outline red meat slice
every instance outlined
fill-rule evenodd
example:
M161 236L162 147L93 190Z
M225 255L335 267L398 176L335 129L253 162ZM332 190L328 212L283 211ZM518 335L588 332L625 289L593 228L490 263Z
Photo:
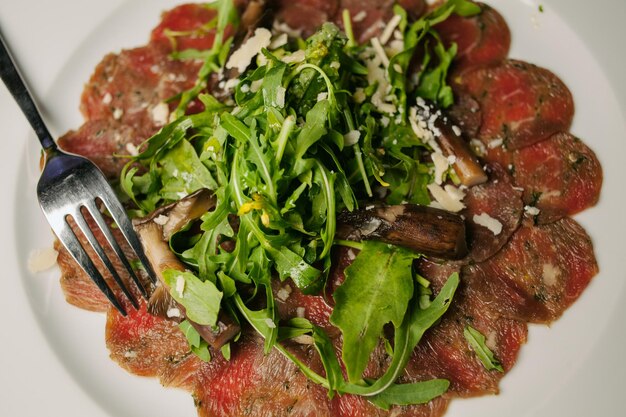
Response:
M301 32L301 35L306 38L311 35L324 23L332 20L338 9L338 0L303 0L295 2L290 0L278 0L276 18L280 22L287 24L291 28Z
M545 223L556 220L567 215L573 215L596 204L599 198L603 177L601 165L593 151L579 139L568 133L559 133L547 140L516 151L512 153L511 169L513 173L515 183L524 189L524 203L537 207L540 211L537 219L539 223Z
M366 43L372 38L381 34L390 20L394 16L393 7L395 2L391 0L340 0L339 9L334 21L342 28L344 27L342 19L342 13L344 9L349 10L350 14L353 19L352 24L354 33L357 40L361 44ZM405 0L399 2L402 6L406 8L412 18L418 18L426 9L426 5L424 0ZM354 18L360 14L364 17L356 20Z
M127 308L128 316L124 317L111 307L107 316L106 335L105 335L107 346L110 351L111 358L131 373L143 376L158 376L168 367L185 360L190 354L188 344L186 339L178 327L176 322L167 320L149 314L146 309L145 303L141 302L141 309Z
M59 146L66 151L85 156L97 165L108 178L115 179L119 177L121 170L128 160L120 155L128 155L130 149L129 145L138 146L149 136L140 132L130 126L106 119L88 120L77 130L68 132L58 140Z
M169 50L174 50L181 51L187 49L191 49L204 50L212 47L215 35L215 28L207 29L206 24L216 17L216 10L206 6L198 4L185 4L176 7L164 13L161 18L161 22L152 32L150 42L164 47Z
M514 365L521 347L526 341L527 327L524 322L504 317L492 307L491 299L485 296L481 288L463 279L455 296L453 304L440 323L428 331L414 353L405 371L410 379L446 378L451 383L447 396L451 395L464 397L498 393L498 385L500 380ZM470 326L481 332L486 338L488 346L504 368L505 373L494 370L487 370L470 346L463 333L466 326ZM458 272L458 267L450 264L438 264L422 259L418 265L419 272L432 283L436 292L443 285L451 273Z
M454 125L458 126L462 131L464 137L469 138L473 138L477 136L482 122L482 115L479 103L467 93L456 91L454 103L451 107L447 109L447 114L451 119Z
M502 62L508 55L511 39L510 31L505 20L496 10L485 4L479 3L482 10L480 14L470 17L462 17L455 14L435 27L448 48L453 43L457 44L458 48L455 65L455 72L463 72L473 68L496 65Z
M104 312L110 307L110 303L106 297L73 259L68 251L56 240L55 247L59 253L57 261L62 273L60 283L68 303L89 311ZM95 237L103 249L122 280L127 283L126 287L137 299L141 297L138 289L134 283L130 283L130 276L116 254L109 246L105 237L92 218L87 214L85 218ZM74 220L69 221L79 241L109 286L116 295L117 299L122 301L126 299L106 267L100 260L88 241L75 225ZM127 259L134 259L134 254L119 229L110 227L112 233L122 249ZM105 216L105 221L110 225L112 220Z
M101 119L114 120L135 128L146 136L150 135L164 123L154 113L154 108L161 103L172 98L177 94L193 86L202 62L194 60L175 60L170 57L165 49L154 46L146 46L107 55L97 67L90 80L86 85L82 95L81 110L87 120Z
M483 118L479 136L487 146L494 147L494 141L500 141L508 149L518 149L546 139L555 133L568 130L574 114L574 106L571 93L559 78L548 70L520 61L508 60L496 67L479 69L466 73L459 77L455 78L455 82L460 84L460 88L471 95L480 103Z
M469 253L467 259L476 262L481 262L492 256L501 249L520 224L523 211L522 196L521 189L515 188L509 175L503 168L496 164L487 166L487 171L490 177L487 183L470 188L464 200L466 207L462 213L466 220L466 228L468 236L468 243ZM497 234L485 227L477 224L472 220L475 215L479 216L485 213L502 224L502 230Z
M598 270L591 240L582 227L571 218L564 218L556 222L540 226L522 225L503 249L493 257L482 263L465 268L464 275L468 282L475 286L493 302L492 306L505 317L537 323L549 323L557 319L581 294Z

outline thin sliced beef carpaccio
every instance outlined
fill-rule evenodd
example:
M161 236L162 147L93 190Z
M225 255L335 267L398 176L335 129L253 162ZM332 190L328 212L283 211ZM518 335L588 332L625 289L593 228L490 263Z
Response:
M332 21L339 9L339 0L304 0L300 1L282 0L276 0L276 20L306 37L312 34L325 22Z
M100 291L96 285L84 272L73 259L69 252L57 241L54 248L58 251L57 262L62 272L60 283L68 303L89 311L105 312L110 308L110 303L104 294ZM73 220L69 221L79 241L98 270L118 299L124 301L125 297L111 275L90 245L88 241L78 228ZM86 214L85 219L92 231L94 236L101 246L122 280L126 282L130 281L130 276L119 259L108 244L106 238L100 229L96 227L96 223L90 215ZM126 242L119 229L110 227L113 235L120 245L127 259L133 259L135 255ZM125 285L137 301L141 296L135 284ZM103 215L105 221L110 225L113 220ZM146 286L151 285L147 282L143 282ZM151 289L147 286L147 292Z
M139 132L133 127L110 119L96 119L86 121L79 129L68 132L58 140L59 146L66 151L85 156L97 165L108 178L114 179L118 178L123 166L129 161L121 155L128 155L134 147L138 146L149 137L149 134Z
M511 40L510 30L504 18L493 8L483 3L478 3L482 11L477 15L469 17L463 17L455 14L445 21L437 25L436 29L447 46L449 47L455 42L458 48L454 68L455 73L460 73L475 68L496 65L504 61L508 54Z
M462 274L461 283L455 295L454 302L439 324L427 331L414 353L405 372L410 380L415 379L446 378L451 383L447 396L455 396L468 397L498 393L499 380L515 365L521 346L526 342L527 327L524 321L508 318L492 307L492 299L483 293L482 288L464 279ZM496 370L487 370L469 344L464 335L465 326L471 326L485 335L487 345L504 368L504 373ZM460 266L450 263L439 263L423 259L418 262L417 268L420 274L430 281L435 291L441 288L451 274L460 271Z
M454 103L451 107L447 109L447 114L455 125L459 127L466 138L473 138L477 136L482 123L482 113L479 103L469 94L456 91Z
M501 65L473 70L455 78L456 88L471 95L480 103L482 114L482 123L478 136L487 146L495 146L496 142L512 150L528 146L546 139L556 133L567 131L571 124L574 112L574 105L571 93L562 81L554 74L548 70L528 63L516 60L506 60Z
M540 223L547 223L566 216L575 214L585 209L593 206L598 202L603 179L602 168L594 152L579 139L568 133L559 133L546 140L531 146L513 152L511 156L511 170L516 184L524 189L524 200L526 204L536 207L540 210L536 220Z
M459 50L450 82L454 84L456 103L447 113L468 139L481 139L489 182L470 188L464 200L470 255L461 262L436 262L422 257L415 263L416 270L431 283L431 288L436 295L451 274L458 271L462 279L452 305L438 325L427 331L398 382L415 382L441 377L451 381L449 392L421 406L395 407L386 412L359 396L337 395L330 399L325 389L308 380L301 371L275 348L265 354L262 339L249 327L244 326L240 340L232 345L229 361L213 350L211 362L202 362L190 349L176 322L150 315L142 300L140 309L128 308L128 317L121 317L64 249L59 248L62 287L69 303L94 311L107 312L106 341L112 358L131 373L158 378L164 386L178 387L191 391L201 417L241 416L442 417L451 399L497 393L500 379L512 368L527 337L527 322L549 323L559 317L579 296L598 270L591 241L583 229L568 216L596 203L602 182L601 166L591 150L568 132L574 109L571 94L557 76L547 70L521 61L506 60L510 42L510 30L499 12L481 3L482 14L467 18L456 16L437 26L445 43L457 42ZM170 55L176 50L209 48L215 34L206 25L216 14L209 7L185 4L164 13L147 46L105 56L87 85L80 105L86 119L85 125L60 139L61 147L91 158L114 180L127 160L118 156L129 153L165 123L175 103L168 100L193 85L202 62L195 60L178 61ZM393 1L322 0L272 1L278 20L307 36L326 20L341 24L342 9L349 9L357 38L363 42L381 34L393 13ZM333 263L324 294L304 295L290 280L271 283L280 320L301 315L325 330L339 353L342 342L340 331L328 322L334 302L332 292L344 282L344 270L358 254L354 249L334 247ZM484 334L488 346L505 371L486 370L462 333L468 325ZM306 338L285 343L289 351L321 375L324 371L317 352ZM380 377L390 362L382 343L374 352L365 374L370 377ZM414 20L427 11L424 0L399 0ZM503 228L498 234L473 222L474 215L486 214ZM533 221L521 222L525 204L540 209ZM173 43L168 31L178 32ZM237 1L240 10L247 2Z
M206 50L212 47L215 36L215 28L207 29L205 25L213 19L216 15L216 10L196 4L183 4L163 13L160 24L151 32L150 43L160 45L166 49L171 50L184 50L189 49ZM178 35L172 37L172 32Z
M117 121L134 128L145 136L151 135L168 121L169 106L163 107L163 103L182 91L193 87L201 64L199 60L172 60L168 49L150 45L107 55L97 67L90 80L86 85L82 95L81 110L87 120L104 119Z
M352 25L356 39L361 43L366 43L372 38L380 35L385 29L387 24L394 15L393 7L396 2L392 0L339 0L339 10L335 18L335 22L343 29L342 12L345 9L349 10L352 20ZM426 10L426 3L422 0L404 0L397 2L405 7L413 19L417 18L423 14Z
M461 212L465 219L469 252L467 259L475 262L482 262L495 254L503 247L520 224L523 212L522 191L513 185L510 175L499 164L492 164L485 167L490 179L487 183L472 187L468 191L464 200L466 208ZM475 216L485 216L496 221L502 228L498 231L493 231L483 225L476 223Z
M184 360L190 355L188 342L175 321L170 321L147 313L146 305L142 302L139 311L132 308L126 309L129 316L125 317L111 307L107 316L106 332L105 336L107 345L112 359L116 361L122 367L135 375L157 377L169 367Z
M549 323L559 318L562 314L580 295L598 271L591 240L583 228L574 219L564 218L546 225L536 226L524 224L517 231L503 250L485 262L469 267L463 271L466 279L490 297L492 304L503 316L535 323Z

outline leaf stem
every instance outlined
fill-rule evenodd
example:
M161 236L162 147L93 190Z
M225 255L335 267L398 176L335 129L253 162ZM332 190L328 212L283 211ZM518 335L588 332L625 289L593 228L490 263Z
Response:
M277 166L279 166L283 156L289 137L294 128L296 122L294 117L290 114L285 120L282 126L277 140L278 146L276 153Z

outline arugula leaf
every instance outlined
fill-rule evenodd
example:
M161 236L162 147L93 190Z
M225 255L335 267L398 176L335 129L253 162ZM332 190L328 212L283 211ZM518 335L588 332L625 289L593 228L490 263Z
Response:
M415 303L411 303L411 307L401 326L397 328L394 337L394 354L392 361L384 375L370 385L347 384L343 390L347 393L368 396L374 396L383 392L391 386L401 374L409 360L410 356L425 332L435 324L443 315L448 310L455 292L459 284L459 278L458 273L454 273L448 279L437 296L427 308L422 310Z
M167 269L163 271L163 277L170 290L170 295L178 302L185 307L187 317L191 320L201 325L216 326L222 295L213 282L207 281L203 282L190 272L183 272L171 269Z
M500 372L505 372L500 362L495 357L490 349L486 345L486 339L483 334L469 325L464 328L464 336L487 371L496 370Z
M342 356L347 372L350 382L359 382L369 360L370 355L378 343L384 325L391 322L398 328L402 322L409 302L413 294L413 279L411 273L412 261L419 255L404 249L373 241L363 243L363 249L349 267L345 271L345 282L333 292L336 304L330 319L343 333L343 349ZM395 300L391 304L388 300Z
M218 189L218 184L204 164L200 161L192 145L186 140L181 140L175 147L163 155L159 162L162 167L161 176L161 181L163 185L160 194L166 200L175 201L202 188L206 188L212 190Z
M179 327L187 339L190 347L190 350L204 362L211 362L211 354L208 347L208 343L202 339L200 335L197 331L188 320L183 320L179 325Z
M276 265L276 269L282 281L290 277L298 287L306 294L313 294L319 291L323 283L320 279L321 275L321 271L308 264L302 257L286 247L281 247L280 249L270 248L268 251Z
M450 385L449 381L444 379L433 379L426 381L413 383L399 384L395 384L390 386L383 392L374 396L368 397L368 400L377 406L385 410L389 410L392 405L407 405L424 404L445 393Z

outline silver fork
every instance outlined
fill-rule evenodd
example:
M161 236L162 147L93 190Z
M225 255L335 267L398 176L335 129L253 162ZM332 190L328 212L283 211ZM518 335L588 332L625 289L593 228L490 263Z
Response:
M50 225L58 238L81 268L85 271L112 304L121 314L126 315L126 310L83 247L67 219L72 218L114 280L134 307L138 309L138 303L121 278L118 272L91 230L84 216L84 212L88 212L144 297L149 298L146 289L138 277L106 222L98 206L98 201L102 203L136 255L152 282L156 282L155 274L144 253L143 248L123 207L102 172L88 159L61 151L52 138L11 56L0 34L0 73L1 77L37 135L44 150L45 166L37 187L37 192L40 205Z

